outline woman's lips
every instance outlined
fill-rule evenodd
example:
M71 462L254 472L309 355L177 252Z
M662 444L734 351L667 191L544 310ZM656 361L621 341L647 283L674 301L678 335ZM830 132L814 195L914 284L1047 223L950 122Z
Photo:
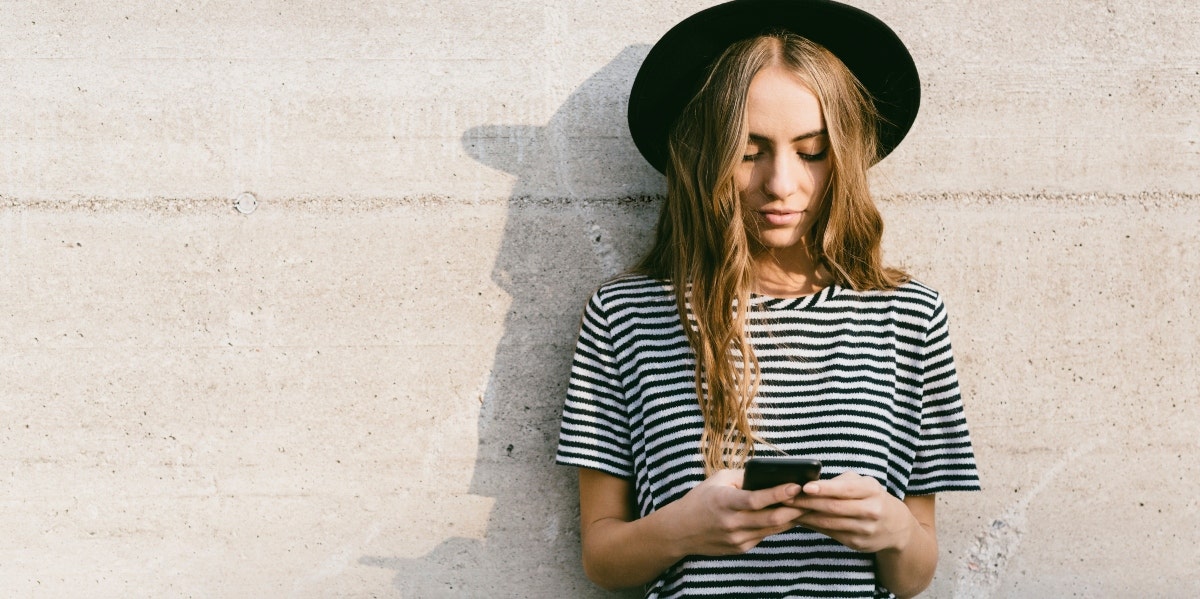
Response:
M760 211L764 218L769 224L777 226L789 225L798 222L803 214L803 211Z

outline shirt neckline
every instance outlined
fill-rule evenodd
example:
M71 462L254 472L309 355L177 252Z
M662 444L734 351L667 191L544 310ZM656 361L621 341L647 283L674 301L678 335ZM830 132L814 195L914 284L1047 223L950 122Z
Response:
M758 308L775 311L780 310L802 310L814 307L836 294L837 285L831 284L812 294L795 297L777 297L764 294L754 293L750 294L749 304L751 309Z

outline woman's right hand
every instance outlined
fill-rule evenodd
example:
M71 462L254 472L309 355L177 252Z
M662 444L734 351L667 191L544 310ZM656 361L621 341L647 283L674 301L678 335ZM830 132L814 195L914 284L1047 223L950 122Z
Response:
M580 515L584 570L589 578L607 589L625 588L648 583L664 570L688 555L726 555L744 553L770 535L789 530L805 512L801 509L777 504L795 497L801 486L793 484L755 491L742 491L743 470L721 470L675 501L643 518L636 518L631 482L596 470L580 468Z
M761 542L765 537L792 529L805 511L779 504L797 496L801 490L800 485L790 484L754 491L742 491L744 470L720 470L695 487L683 497L662 509L663 524L668 534L677 539L687 555L725 555L745 553Z

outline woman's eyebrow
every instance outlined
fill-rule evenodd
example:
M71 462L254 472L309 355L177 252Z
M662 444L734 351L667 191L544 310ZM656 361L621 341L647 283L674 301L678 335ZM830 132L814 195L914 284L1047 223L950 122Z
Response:
M827 129L821 129L802 134L793 138L790 143L797 142L814 137L827 134ZM750 142L765 144L769 144L770 142L769 138L760 134L753 133L749 133L748 138Z

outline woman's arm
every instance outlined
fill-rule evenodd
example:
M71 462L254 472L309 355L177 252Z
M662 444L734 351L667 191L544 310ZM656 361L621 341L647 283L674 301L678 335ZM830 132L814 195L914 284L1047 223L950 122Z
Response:
M797 520L800 525L825 534L855 550L876 554L878 582L900 598L915 596L929 585L935 572L938 554L935 524L935 495L911 496L902 501L889 494L876 479L852 473L845 473L834 478L805 484L803 494L787 503L806 512Z
M912 530L908 544L901 548L888 549L877 552L877 573L881 584L902 599L914 596L926 589L932 580L936 569L938 552L935 523L935 495L907 496L903 503L920 526Z
M753 492L741 490L742 470L726 470L718 472L691 490L683 497L640 519L635 517L630 481L595 470L579 468L583 566L588 578L609 590L646 584L686 555L717 555L745 553L766 537L792 528L802 512L795 508L775 505L798 495L800 485L785 485Z

